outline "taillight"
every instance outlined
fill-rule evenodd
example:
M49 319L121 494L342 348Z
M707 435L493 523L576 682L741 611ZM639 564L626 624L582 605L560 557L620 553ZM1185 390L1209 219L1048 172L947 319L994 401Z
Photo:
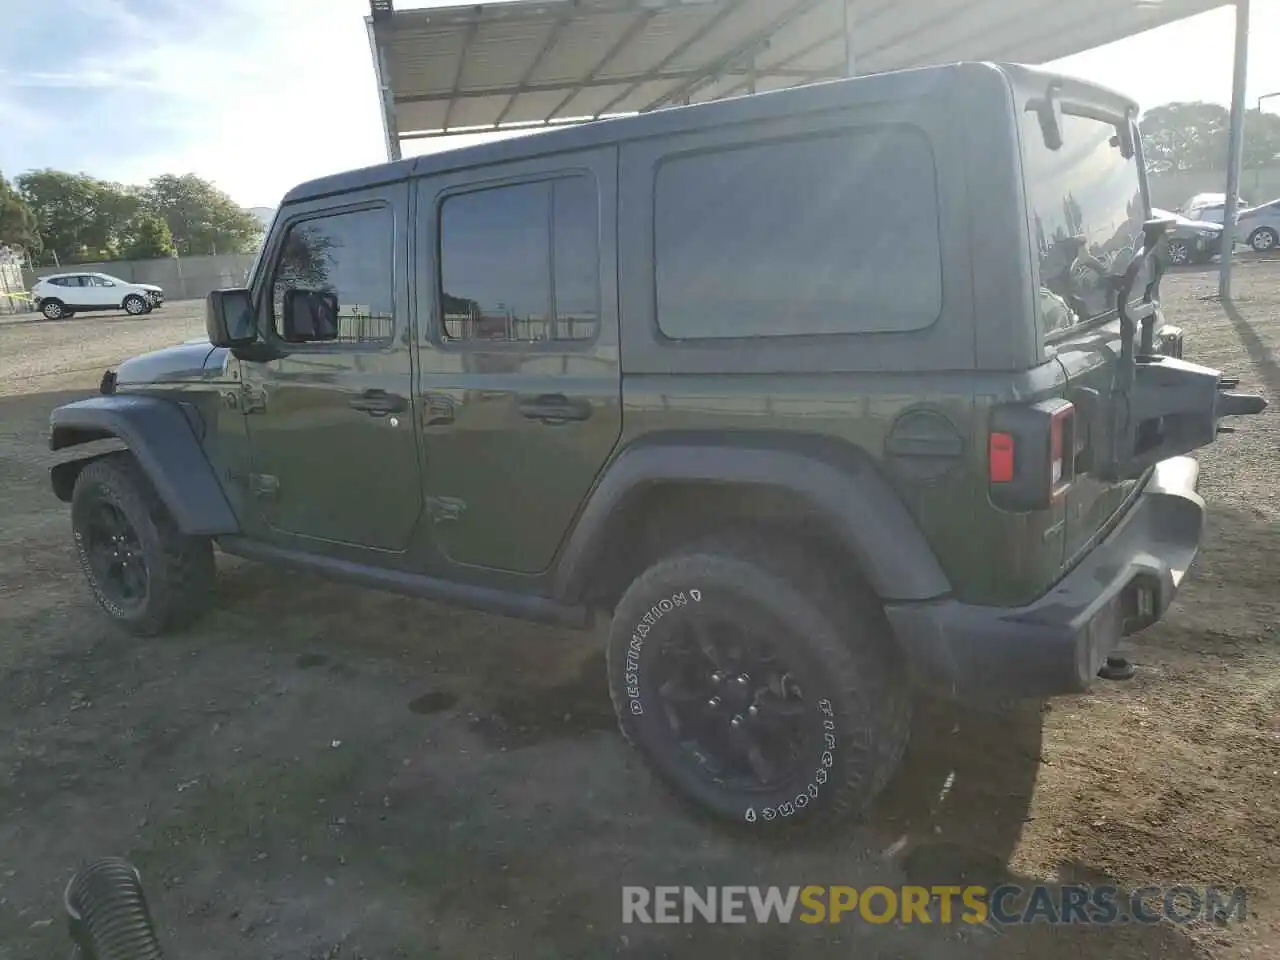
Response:
M993 503L1004 509L1023 511L1046 509L1064 494L1074 478L1074 461L1076 449L1074 404L1066 400L1058 398L1029 405L1014 404L993 409L988 444L989 489Z
M1012 482L1014 478L1014 464L1015 440L1011 434L1000 432L993 432L989 439L989 478L991 483L1005 483Z

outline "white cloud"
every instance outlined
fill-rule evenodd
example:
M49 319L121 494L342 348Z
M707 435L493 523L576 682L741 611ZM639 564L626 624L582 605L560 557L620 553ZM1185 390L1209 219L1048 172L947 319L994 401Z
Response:
M1204 100L1227 105L1231 99L1235 24L1233 7L1226 6L1056 62L1053 67L1112 87L1137 100L1144 109L1177 100ZM1280 59L1275 55L1280 37L1280 2L1254 2L1251 15L1248 84L1249 107L1262 93L1280 91Z

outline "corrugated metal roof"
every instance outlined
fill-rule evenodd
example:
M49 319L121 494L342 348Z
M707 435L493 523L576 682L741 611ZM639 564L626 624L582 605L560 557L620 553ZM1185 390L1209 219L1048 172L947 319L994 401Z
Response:
M393 101L387 116L393 135L403 139L572 121L778 88L844 75L847 55L853 55L859 74L962 60L1002 60L1035 64L1057 59L1222 5L1222 0L528 0L390 12L389 0L373 0L370 24L382 52L383 80Z

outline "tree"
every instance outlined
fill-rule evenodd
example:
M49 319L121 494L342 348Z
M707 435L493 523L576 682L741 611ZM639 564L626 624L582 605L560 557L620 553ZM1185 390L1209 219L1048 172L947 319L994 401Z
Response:
M1264 168L1280 163L1280 115L1265 112L1256 109L1248 111L1245 122L1245 132L1243 158L1243 167L1250 169Z
M157 214L147 209L140 209L126 224L124 230L124 244L121 250L125 258L136 260L151 259L174 256L174 244L167 222Z
M1230 113L1224 106L1200 102L1175 102L1156 107L1146 113L1142 119L1144 157L1152 173L1192 171L1199 172L1221 171L1226 167L1229 147ZM1275 164L1280 153L1280 116L1255 110L1246 113L1243 166L1251 169Z
M1148 169L1155 173L1187 171L1209 171L1225 167L1230 115L1221 105L1199 102L1174 102L1154 108L1142 116L1143 149Z
M45 250L55 254L60 261L69 262L114 258L118 252L119 217L128 203L122 196L122 188L87 175L45 169L26 172L16 179L18 190L36 217Z
M237 206L229 196L210 183L192 174L180 175L163 175L152 180L146 190L147 205L166 221L179 254L183 256L207 254L249 252L261 236L261 224L255 216Z
M0 174L0 248L20 249L32 252L39 252L41 242L37 219L27 203L2 174Z

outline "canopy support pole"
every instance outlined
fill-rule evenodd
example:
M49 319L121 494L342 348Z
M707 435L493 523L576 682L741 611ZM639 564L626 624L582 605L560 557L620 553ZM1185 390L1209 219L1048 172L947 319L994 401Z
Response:
M855 0L843 0L842 5L844 49L845 55L845 74L848 78L857 75L857 65L853 42L854 16L853 7Z
M1226 301L1231 300L1232 274L1236 228L1237 200L1239 192L1242 164L1246 105L1245 100L1247 76L1250 0L1235 0L1236 19L1235 32L1234 66L1227 176L1219 276L1219 298Z
M388 161L399 161L402 157L400 139L396 123L394 92L390 81L382 25L388 22L393 12L391 0L370 0L371 12L366 21L377 85L383 131Z

